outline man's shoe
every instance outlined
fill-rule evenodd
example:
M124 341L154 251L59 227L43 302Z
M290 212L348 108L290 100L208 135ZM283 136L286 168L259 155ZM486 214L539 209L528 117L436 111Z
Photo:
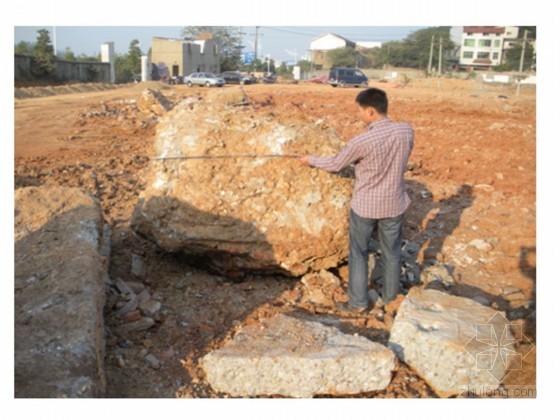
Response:
M345 312L349 312L355 314L363 314L367 312L369 308L363 308L355 307L349 304L349 302L335 302L335 308L341 311Z

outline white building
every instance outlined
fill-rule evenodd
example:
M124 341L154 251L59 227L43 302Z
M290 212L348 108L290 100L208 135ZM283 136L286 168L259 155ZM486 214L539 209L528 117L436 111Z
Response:
M363 61L363 57L360 51L382 46L382 42L370 41L363 41L355 42L334 33L326 33L314 38L310 43L311 60L313 63L315 69L319 70L330 67L332 63L330 63L327 57L328 51L340 48L348 47L356 50L356 62L358 66Z
M469 69L486 69L502 64L503 53L505 49L511 48L512 42L518 35L518 27L478 26L464 26L462 31L461 42L461 47L459 63L460 66Z
M315 38L310 42L311 60L313 62L315 69L329 68L331 64L327 57L327 52L335 49L347 47L356 49L356 43L341 36L331 33L326 33Z

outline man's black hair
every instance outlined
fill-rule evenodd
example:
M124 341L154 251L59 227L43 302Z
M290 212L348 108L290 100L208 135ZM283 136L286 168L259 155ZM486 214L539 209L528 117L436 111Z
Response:
M375 88L368 88L359 93L356 98L356 102L362 107L373 107L378 113L383 115L387 114L388 106L388 101L386 93L382 90Z

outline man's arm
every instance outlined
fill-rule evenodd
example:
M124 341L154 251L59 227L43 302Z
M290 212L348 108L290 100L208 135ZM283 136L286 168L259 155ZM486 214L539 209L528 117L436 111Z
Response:
M352 139L340 153L332 157L318 157L306 155L299 158L303 164L325 170L329 172L337 172L350 165L359 161L362 157L356 143L355 139Z

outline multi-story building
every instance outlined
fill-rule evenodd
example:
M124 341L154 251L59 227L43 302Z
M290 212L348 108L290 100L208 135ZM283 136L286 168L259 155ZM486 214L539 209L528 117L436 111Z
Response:
M154 37L152 40L152 51L151 58L152 64L161 67L167 67L170 76L185 76L197 71L211 72L216 73L220 73L220 53L218 43L213 39L208 39L190 40Z
M462 31L461 40L461 46L459 62L460 67L465 68L469 70L476 69L488 70L492 67L502 64L504 50L510 48L514 39L518 37L518 27L477 26L464 26Z

